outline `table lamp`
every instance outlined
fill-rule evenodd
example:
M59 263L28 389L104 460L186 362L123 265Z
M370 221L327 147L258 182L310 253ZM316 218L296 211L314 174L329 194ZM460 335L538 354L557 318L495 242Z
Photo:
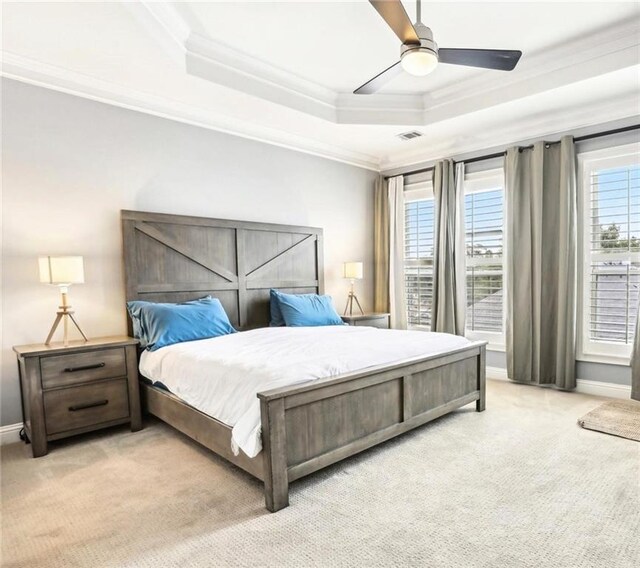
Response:
M61 320L63 320L64 330L64 345L68 346L68 323L70 319L76 327L86 342L88 340L74 317L74 312L68 302L68 289L71 284L84 283L83 256L46 256L39 258L39 264L40 282L49 284L56 285L60 288L61 296L61 303L54 322L49 334L44 345L49 345L54 334Z
M363 262L344 262L344 277L350 279L350 289L347 302L344 313L344 315L352 315L353 311L353 302L355 301L362 315L365 315L354 291L354 284L356 279L363 279Z

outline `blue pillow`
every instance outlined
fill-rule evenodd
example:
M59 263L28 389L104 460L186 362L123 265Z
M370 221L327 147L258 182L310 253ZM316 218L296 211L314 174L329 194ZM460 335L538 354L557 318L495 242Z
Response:
M295 295L273 291L275 295L286 326L295 327L339 325L343 325L343 321L334 309L331 297L324 295L309 294Z
M127 303L127 309L132 321L133 333L134 337L140 340L141 347L147 347L147 332L144 326L144 317L149 312L144 308L158 306L174 306L179 304L166 303L168 304L163 304L155 302L139 301L131 301ZM203 298L181 302L182 305L187 305L205 303L210 303L213 298L210 295Z
M286 325L281 312L278 300L278 296L280 293L275 290L271 289L270 292L270 327L277 327L284 326Z
M141 342L141 346L151 351L177 343L214 337L230 334L235 332L219 300L211 297L176 304L168 303L157 303L141 301L132 301L127 303L127 308L132 319L134 334Z

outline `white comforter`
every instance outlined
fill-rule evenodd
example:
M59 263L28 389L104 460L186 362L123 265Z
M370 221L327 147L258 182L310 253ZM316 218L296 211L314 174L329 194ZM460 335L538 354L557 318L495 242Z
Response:
M153 352L144 351L140 361L140 373L154 382L160 382L174 394L193 407L232 427L232 449L237 456L240 449L250 457L256 456L261 450L260 404L256 393L271 389L365 369L373 366L392 363L402 359L441 353L470 344L467 339L454 335L413 331L383 330L368 327L331 326L302 328L263 328L210 339L186 342L165 347Z

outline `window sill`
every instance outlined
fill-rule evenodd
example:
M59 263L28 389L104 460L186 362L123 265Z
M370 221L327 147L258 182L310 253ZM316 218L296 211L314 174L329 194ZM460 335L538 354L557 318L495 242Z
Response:
M495 352L500 353L506 353L506 348L504 344L496 343L492 343L488 338L468 336L464 336L471 341L488 341L486 348L487 351Z
M582 362L593 363L622 366L626 367L630 366L630 356L616 356L596 354L589 354L581 353L576 356L576 361Z
M620 355L611 355L584 353L579 353L576 357L576 361L582 362L603 364L621 366L626 367L630 367L630 356ZM499 343L493 343L489 342L486 347L487 351L499 353L506 353L506 345ZM426 326L412 326L408 328L417 331L425 331L429 332L430 328ZM468 336L464 336L471 341L480 340L486 340L486 338L478 337L472 337Z
M506 353L506 346L502 343L494 343L489 339L487 337L477 336L466 334L465 338L471 341L488 341L486 348L489 351L502 353ZM427 326L411 325L406 328L412 331L418 331L429 332L432 330Z
M481 332L470 330L466 330L465 337L471 341L487 341L486 350L494 352L500 352L504 353L506 351L505 346L505 336L501 333Z
M592 354L580 354L576 357L576 361L583 362L629 367L631 363L630 357L622 356L616 356ZM488 343L486 347L487 351L499 353L506 353L506 349L505 345Z

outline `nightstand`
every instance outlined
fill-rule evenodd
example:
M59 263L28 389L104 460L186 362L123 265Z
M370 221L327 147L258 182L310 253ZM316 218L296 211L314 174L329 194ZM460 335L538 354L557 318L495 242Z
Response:
M372 314L356 315L342 315L341 317L344 322L352 326L366 326L384 329L390 329L390 313L370 313Z
M27 345L14 347L18 360L25 432L31 443L34 458L46 455L48 442L86 432L129 422L133 431L141 430L141 418L137 363L137 340L127 337L119 336L71 342L66 347L60 343Z

